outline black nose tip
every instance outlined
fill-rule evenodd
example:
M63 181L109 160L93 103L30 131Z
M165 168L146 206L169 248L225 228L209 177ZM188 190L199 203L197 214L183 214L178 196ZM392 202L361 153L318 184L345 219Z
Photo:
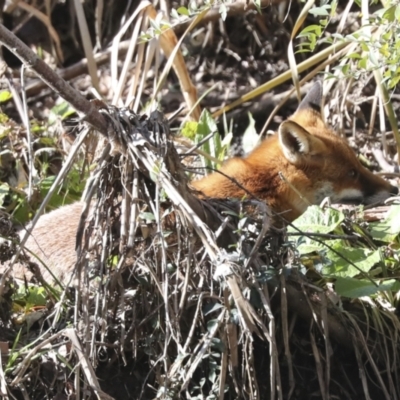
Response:
M390 191L390 193L394 195L398 195L399 193L399 188L394 186L391 186Z

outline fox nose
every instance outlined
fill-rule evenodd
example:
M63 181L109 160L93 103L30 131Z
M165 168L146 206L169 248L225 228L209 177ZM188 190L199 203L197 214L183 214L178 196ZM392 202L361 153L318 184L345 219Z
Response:
M393 195L398 195L399 193L399 188L391 185L390 188L390 193Z

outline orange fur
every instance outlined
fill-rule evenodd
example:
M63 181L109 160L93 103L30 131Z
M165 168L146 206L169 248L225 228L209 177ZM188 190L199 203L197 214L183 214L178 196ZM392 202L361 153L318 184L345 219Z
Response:
M281 213L286 220L292 221L303 213L309 204L318 204L326 197L330 197L333 202L356 203L369 204L384 200L390 196L398 193L398 189L363 167L345 140L337 136L327 127L317 110L322 92L320 84L316 84L300 105L298 110L289 120L282 123L277 134L263 142L246 157L229 159L220 169L223 174L216 172L192 183L193 187L208 198L232 198L255 197L266 202L277 213Z

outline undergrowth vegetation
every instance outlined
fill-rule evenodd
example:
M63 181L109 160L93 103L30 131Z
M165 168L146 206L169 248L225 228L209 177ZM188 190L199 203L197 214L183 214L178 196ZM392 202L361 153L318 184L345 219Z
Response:
M400 206L398 197L376 207L330 205L329 199L319 206L313 206L286 228L272 227L269 207L252 199L201 200L189 189L188 181L217 169L229 156L248 153L293 112L296 102L309 90L312 79L324 80L324 117L352 146L365 165L398 183L400 91L399 42L400 5L395 0L382 3L329 1L321 4L279 1L162 2L157 6L146 0L139 2L20 2L3 10L33 53L1 24L0 41L25 64L18 73L3 65L0 92L0 298L0 391L5 398L200 399L395 399L400 397L399 338ZM31 219L36 224L40 214L81 199L93 211L77 229L77 262L65 278L47 269L46 262L23 250L28 231L15 231ZM4 58L11 67L17 61L3 48ZM36 79L27 73L27 65L42 79ZM64 86L63 79L68 80L75 89ZM57 91L46 91L42 81Z

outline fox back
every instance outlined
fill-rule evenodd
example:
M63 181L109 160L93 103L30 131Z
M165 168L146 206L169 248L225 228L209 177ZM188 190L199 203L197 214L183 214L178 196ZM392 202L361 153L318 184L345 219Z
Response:
M191 183L203 196L213 198L256 198L264 201L287 221L292 221L303 213L310 204L320 204L327 196L335 203L364 204L374 204L398 193L398 189L363 167L345 140L335 134L322 120L320 108L322 97L322 85L317 81L299 106L295 114L281 124L277 133L263 142L245 158L232 158L223 165L219 171Z

